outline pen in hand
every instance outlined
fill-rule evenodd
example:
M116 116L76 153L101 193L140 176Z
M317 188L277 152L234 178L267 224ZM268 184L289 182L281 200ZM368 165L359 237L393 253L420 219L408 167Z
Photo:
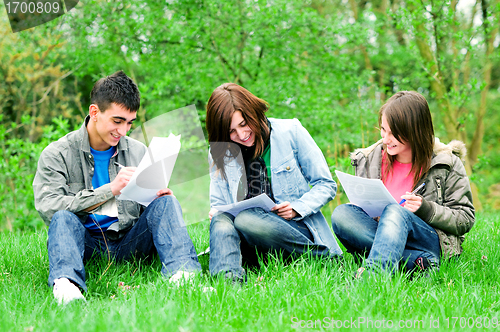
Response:
M423 183L413 190L413 191L409 194L414 195L425 186L425 182ZM406 202L406 199L402 199L399 203L399 205L401 205Z
M118 166L120 169L124 167L126 167L122 165L117 162L114 162L114 165Z

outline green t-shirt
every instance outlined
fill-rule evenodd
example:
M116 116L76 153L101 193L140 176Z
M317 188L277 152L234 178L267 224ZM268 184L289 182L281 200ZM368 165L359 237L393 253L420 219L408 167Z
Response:
M262 155L262 157L264 161L266 166L269 183L271 183L271 176L270 157L270 142L269 142Z

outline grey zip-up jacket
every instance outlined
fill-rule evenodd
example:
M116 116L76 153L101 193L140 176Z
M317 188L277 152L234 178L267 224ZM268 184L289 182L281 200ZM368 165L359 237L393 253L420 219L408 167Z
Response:
M440 142L436 139L430 169L417 185L425 181L425 186L418 194L423 197L422 204L415 214L434 228L438 234L443 257L449 257L460 255L463 250L461 246L464 240L464 234L470 231L475 221L475 214L469 180L461 159L465 158L466 151L464 143L457 141L452 141L447 145ZM355 174L360 177L381 179L382 145L382 139L368 148L355 150L351 155L351 162L355 169Z
M75 213L84 224L89 213L83 211L94 205L114 198L109 183L96 189L92 185L92 178L94 174L94 160L90 150L89 138L86 126L90 118L87 116L81 128L66 135L57 141L50 144L44 149L39 159L37 171L33 183L35 202L35 207L46 224L49 225L54 214L60 210L64 210ZM144 144L125 136L120 139L115 153L111 158L108 168L110 181L113 181L119 171L119 167L114 165L114 161L126 166L138 166L147 149ZM111 240L119 238L135 224L143 210L141 205L132 201L116 200L119 220L108 228L107 234ZM89 212L99 214L104 205L102 205Z

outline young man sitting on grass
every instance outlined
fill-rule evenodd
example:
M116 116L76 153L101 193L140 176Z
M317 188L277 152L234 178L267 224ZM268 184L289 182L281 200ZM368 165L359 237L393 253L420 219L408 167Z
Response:
M86 291L84 263L94 255L100 253L117 260L127 260L135 256L146 257L157 252L162 263L162 273L172 282L179 283L194 276L201 268L192 242L186 229L179 203L168 188L158 191L156 199L146 208L133 201L119 200L115 198L128 183L147 149L143 144L124 135L130 130L140 104L140 95L136 84L121 71L101 79L93 87L88 115L80 129L70 133L45 148L40 157L33 185L36 209L48 226L48 250L50 270L48 282L58 303L65 304L78 299L84 299L81 290Z

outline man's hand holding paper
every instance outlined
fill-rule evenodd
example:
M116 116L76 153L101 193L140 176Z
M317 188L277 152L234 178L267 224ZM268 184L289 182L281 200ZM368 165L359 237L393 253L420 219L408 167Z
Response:
M126 171L123 175L120 184L129 180L126 185L121 191L121 195L116 199L125 200L133 200L147 207L154 199L160 196L169 195L173 195L172 191L167 187L181 146L180 139L180 135L176 136L171 134L169 137L153 137L146 153L130 178L126 178L131 173L125 170L129 167L123 167L117 177L124 171Z
M110 184L113 195L115 196L119 195L122 189L128 184L134 173L137 168L135 167L122 167L119 172L115 178Z

